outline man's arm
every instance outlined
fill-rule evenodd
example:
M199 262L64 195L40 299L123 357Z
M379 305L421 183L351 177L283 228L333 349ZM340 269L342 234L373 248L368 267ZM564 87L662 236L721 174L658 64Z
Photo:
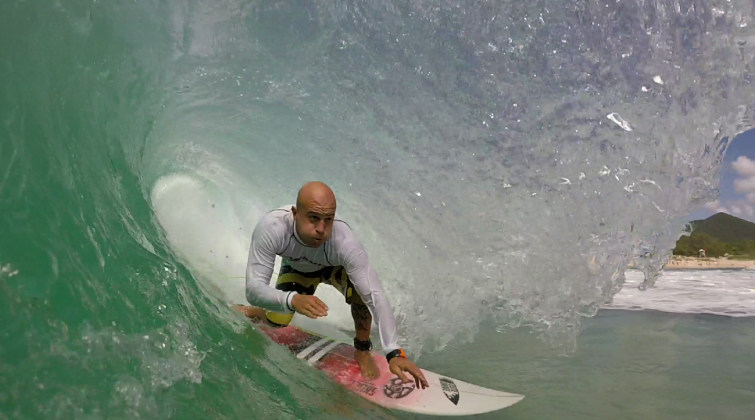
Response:
M378 327L380 337L383 350L386 354L399 348L396 323L392 309L375 270L370 265L365 251L361 244L353 243L349 245L350 251L344 264L346 270L357 292L369 309Z
M269 286L275 263L277 238L274 222L264 217L256 226L252 236L246 272L246 298L251 305L277 312L286 313L294 313L292 302L295 292L286 292L274 289Z
M371 312L378 326L382 346L387 358L391 372L395 374L404 382L411 382L403 372L409 373L413 376L417 388L428 388L428 383L422 371L412 362L407 358L403 350L398 347L396 322L390 305L376 273L369 263L365 250L361 244L352 242L349 246L350 251L344 266L360 296Z

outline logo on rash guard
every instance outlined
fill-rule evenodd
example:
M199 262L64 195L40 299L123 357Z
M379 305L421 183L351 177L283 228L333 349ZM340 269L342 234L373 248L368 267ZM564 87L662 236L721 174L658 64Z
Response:
M301 257L293 258L290 257L286 258L290 261L296 262L304 260L305 261L311 264L316 265L321 267L325 267L326 265L315 262L314 262L310 260L304 256Z

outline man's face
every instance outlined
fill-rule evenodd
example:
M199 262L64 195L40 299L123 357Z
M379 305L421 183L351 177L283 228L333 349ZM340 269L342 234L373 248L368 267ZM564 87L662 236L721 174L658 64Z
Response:
M322 205L318 203L312 203L306 206L294 207L293 211L296 222L296 229L299 236L303 243L310 247L318 247L330 239L332 232L332 227L335 215L335 203L326 203Z

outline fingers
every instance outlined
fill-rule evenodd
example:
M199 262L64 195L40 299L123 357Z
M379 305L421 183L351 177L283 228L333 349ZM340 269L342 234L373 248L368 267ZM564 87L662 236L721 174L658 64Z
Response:
M390 363L390 368L391 372L398 376L403 383L411 382L404 373L404 371L409 372L413 377L416 388L424 389L429 387L429 384L421 370L410 361L404 359L399 362Z
M313 296L308 299L307 308L314 317L322 317L327 316L327 307L321 300Z
M321 317L327 316L327 305L318 298L314 296L303 296L300 300L304 302L296 309L301 313L307 317L315 319Z
M327 315L328 314L323 314L322 312L311 307L307 307L302 310L302 313L308 317L314 319L316 319Z
M399 378L403 383L406 383L411 382L406 376L401 369L398 369L398 372L395 372Z
M322 315L319 316L326 316L327 314L328 309L327 305L318 298L314 296L312 296L312 300L314 308Z
M306 316L313 319L317 319L319 317L316 315L308 309L306 308L304 308L299 312Z
M327 316L327 306L319 298L312 296L297 294L292 298L292 305L295 311L300 313L310 318L316 319L317 318Z
M404 383L410 382L406 376L402 371L406 369L405 368L399 365L395 364L390 364L389 367L390 371L394 374L398 376L400 380Z
M421 371L418 367L414 366L410 368L409 367L409 372L414 376L417 389L418 388L420 388L420 384L422 389L428 388L428 384L426 379Z

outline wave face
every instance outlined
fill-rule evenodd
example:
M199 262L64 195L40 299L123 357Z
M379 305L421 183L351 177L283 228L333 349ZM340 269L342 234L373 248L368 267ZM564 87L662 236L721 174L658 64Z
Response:
M483 320L492 320L499 329L530 325L557 348L574 349L582 316L591 316L622 288L626 266L635 259L645 275L641 288L654 284L689 211L717 196L718 169L730 138L751 127L752 4L744 1L584 1L579 2L347 1L55 1L48 4L9 0L0 5L0 44L5 57L0 66L0 255L0 418L76 418L193 417L322 418L333 402L368 418L386 415L358 403L266 341L228 308L227 302L243 303L243 271L252 228L264 211L293 202L300 184L315 179L329 183L339 198L339 211L363 240L391 299L406 347L415 355L442 349L450 342L471 341ZM337 306L338 297L323 289L337 325L348 326L348 310Z

